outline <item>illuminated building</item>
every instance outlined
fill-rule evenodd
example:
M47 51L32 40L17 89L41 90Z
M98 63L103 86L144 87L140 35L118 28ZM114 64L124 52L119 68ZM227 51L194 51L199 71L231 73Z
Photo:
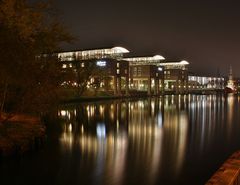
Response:
M233 77L232 68L230 65L230 69L229 76L227 83L225 91L226 89L226 92L228 92L232 93L236 91L235 83L234 82Z
M224 78L220 77L211 77L195 76L189 75L188 78L188 86L189 90L208 89L223 90L224 88L224 82L225 82Z
M131 89L143 91L147 91L149 96L150 95L152 94L152 88L154 91L154 95L159 95L160 92L163 92L163 84L164 80L163 75L164 67L159 66L160 62L165 59L165 58L159 55L156 55L152 57L141 57L125 58L124 60L128 61L129 63L130 69L130 73Z
M124 54L129 53L129 51L122 47L112 47L114 48L100 49L96 49L80 51L74 51L57 53L58 60L61 62L62 68L66 71L71 69L77 73L81 70L83 71L86 70L87 72L87 67L91 66L95 66L94 68L102 72L97 72L93 74L87 87L90 88L91 84L94 84L105 89L105 92L109 90L114 92L114 95L121 95L122 91L122 86L123 88L122 82L125 82L124 86L126 95L128 94L129 86L128 84L129 80L129 69L128 62L122 60ZM62 83L74 86L78 86L77 80L74 82L70 82L70 84L67 82Z
M163 67L164 67L164 86L165 91L169 91L177 93L187 93L188 91L188 67L186 67L190 64L188 62L183 60L184 61L168 61L164 63L160 63L159 65Z

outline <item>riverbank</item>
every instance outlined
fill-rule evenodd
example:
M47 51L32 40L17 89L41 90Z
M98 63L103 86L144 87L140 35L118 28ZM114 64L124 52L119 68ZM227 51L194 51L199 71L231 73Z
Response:
M12 156L16 155L20 155L36 148L43 142L45 135L45 127L41 122L39 118L23 115L16 115L3 124L0 124L0 157Z
M202 92L192 92L180 94L173 93L173 92L168 91L158 95L151 94L153 95L148 95L147 92L141 92L133 93L129 93L129 95L107 95L103 96L99 95L93 96L78 96L68 97L62 98L62 99L61 103L64 104L80 102L91 102L105 100L124 99L138 99L150 97L163 97L166 95L214 95L225 94L221 92L222 93L212 91Z
M211 178L206 184L207 185L238 185L240 181L240 151L237 151L226 161L225 162Z

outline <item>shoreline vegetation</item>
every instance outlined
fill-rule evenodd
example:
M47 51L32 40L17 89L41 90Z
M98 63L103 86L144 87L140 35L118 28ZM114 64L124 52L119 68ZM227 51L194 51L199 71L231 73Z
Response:
M39 118L27 115L24 115L18 114L9 119L8 121L2 124L0 124L0 157L17 156L33 150L38 148L43 142L45 137L46 131L46 129L44 125L40 120Z

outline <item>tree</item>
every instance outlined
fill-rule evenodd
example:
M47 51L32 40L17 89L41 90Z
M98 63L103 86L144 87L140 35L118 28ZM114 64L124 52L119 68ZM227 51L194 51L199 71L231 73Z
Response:
M50 8L49 4L41 2L36 4L32 4L25 0L2 0L0 3L0 82L0 123L7 119L11 115L22 112L27 113L40 113L49 108L56 99L56 90L63 77L61 71L61 67L58 63L57 59L54 55L46 57L47 56L42 57L44 53L52 53L57 50L62 42L69 42L72 38L59 23L54 15L54 11Z

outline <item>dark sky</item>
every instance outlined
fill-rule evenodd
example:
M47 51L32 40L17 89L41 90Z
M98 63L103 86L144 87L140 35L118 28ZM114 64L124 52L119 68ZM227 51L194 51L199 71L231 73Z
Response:
M229 70L229 66L232 65L234 75L240 77L240 1L223 0L160 0L156 1L146 0L81 0L56 0L55 3L57 8L61 13L62 20L69 29L78 39L72 46L65 46L64 50L77 49L101 48L111 46L120 46L125 47L130 50L132 56L154 55L159 54L170 60L178 60L185 59L191 63L190 70L200 75L217 75L218 71L222 74L227 74Z

